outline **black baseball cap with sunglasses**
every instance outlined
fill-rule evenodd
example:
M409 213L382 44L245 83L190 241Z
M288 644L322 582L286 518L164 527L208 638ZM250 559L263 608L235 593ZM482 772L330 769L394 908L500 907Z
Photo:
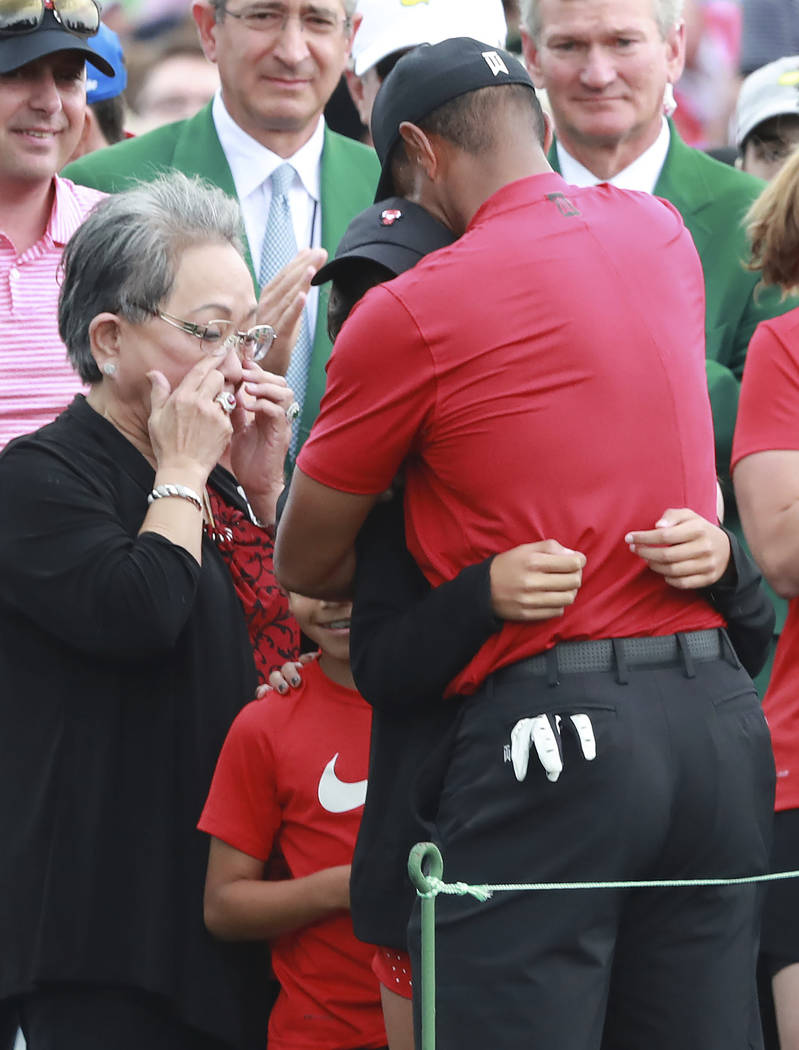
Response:
M79 52L97 69L109 76L113 76L115 71L108 61L88 45L87 40L97 33L100 23L100 8L95 0L0 0L0 74L9 73L35 60L57 52Z

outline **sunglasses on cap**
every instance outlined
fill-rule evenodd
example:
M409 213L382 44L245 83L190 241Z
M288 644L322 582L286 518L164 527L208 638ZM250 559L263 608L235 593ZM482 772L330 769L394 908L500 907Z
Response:
M98 31L100 24L100 9L96 0L0 0L0 35L6 36L27 34L36 31L42 24L47 10L51 11L56 20L64 30L79 36L91 36Z

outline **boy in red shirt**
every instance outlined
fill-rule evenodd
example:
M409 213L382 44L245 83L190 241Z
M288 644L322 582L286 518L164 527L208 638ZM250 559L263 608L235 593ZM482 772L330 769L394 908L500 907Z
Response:
M386 1045L377 980L370 969L374 948L355 939L349 912L350 866L366 793L371 710L355 688L349 664L350 604L327 602L291 594L290 607L305 634L320 646L320 658L305 668L301 687L285 697L274 691L241 710L225 740L199 827L212 836L205 892L205 922L212 934L227 940L270 940L273 965L281 989L269 1020L268 1050L372 1050ZM289 878L265 881L264 868L275 847L287 864Z

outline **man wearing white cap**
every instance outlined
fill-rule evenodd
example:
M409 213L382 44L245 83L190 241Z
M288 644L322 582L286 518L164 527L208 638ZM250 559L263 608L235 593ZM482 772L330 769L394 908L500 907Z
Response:
M756 70L747 77L741 86L735 114L736 142L740 155L736 164L745 171L769 181L773 179L799 144L799 54L781 58Z
M414 4L404 0L357 0L357 11L362 19L352 46L351 68L346 75L351 96L364 126L369 129L373 103L381 83L404 53L422 43L437 43L455 35L469 36L496 47L505 47L507 27L502 0L418 0Z

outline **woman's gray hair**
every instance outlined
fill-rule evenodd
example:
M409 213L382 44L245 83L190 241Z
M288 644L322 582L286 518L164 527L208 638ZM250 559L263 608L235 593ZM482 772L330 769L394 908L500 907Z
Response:
M653 12L661 36L664 40L669 32L683 16L683 0L652 0ZM531 37L535 41L539 40L542 27L540 12L540 0L521 0L520 5L521 9L522 23Z
M237 201L200 179L174 171L99 202L65 246L61 267L63 275L58 312L59 331L74 369L85 383L96 383L102 378L91 352L89 326L94 317L103 312L114 313L135 324L151 318L171 293L180 257L188 247L208 243L228 243L243 256L241 214Z

